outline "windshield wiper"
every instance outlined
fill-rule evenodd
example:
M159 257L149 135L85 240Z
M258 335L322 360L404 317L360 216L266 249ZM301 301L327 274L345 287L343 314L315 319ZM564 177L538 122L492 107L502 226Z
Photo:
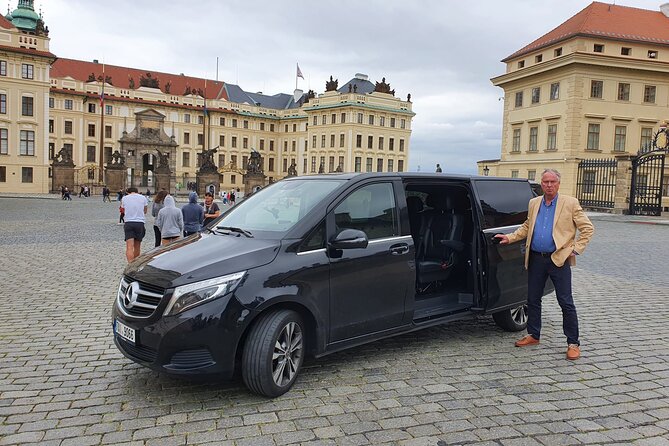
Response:
M234 232L237 233L242 234L249 238L253 238L253 237L252 233L248 231L238 227L224 226L218 226L214 228L214 232L219 233L226 234L230 234L230 232Z

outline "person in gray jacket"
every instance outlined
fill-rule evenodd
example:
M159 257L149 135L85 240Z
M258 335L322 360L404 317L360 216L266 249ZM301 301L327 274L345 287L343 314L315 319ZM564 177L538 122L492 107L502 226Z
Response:
M161 234L160 230L156 224L155 221L159 212L164 206L164 199L169 194L163 189L156 194L152 207L152 215L154 219L154 227L155 247L160 246L161 244Z
M180 237L182 232L184 229L184 222L182 212L176 207L174 198L170 195L167 195L164 199L164 206L159 211L154 224L159 228L161 235L161 244L166 245Z
M195 191L189 193L189 203L182 207L181 212L182 210L184 225L184 236L186 237L192 234L198 233L202 230L202 226L204 219L204 208L198 204L198 195Z

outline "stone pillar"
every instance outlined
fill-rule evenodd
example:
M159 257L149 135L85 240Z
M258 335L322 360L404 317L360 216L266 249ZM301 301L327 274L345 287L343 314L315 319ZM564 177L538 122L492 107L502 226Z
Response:
M203 173L198 171L196 175L197 183L197 192L199 197L203 197L209 185L213 184L215 187L215 192L218 193L220 186L220 174L216 171L211 172L207 172Z
M124 165L113 164L115 165L107 165L105 169L106 184L109 189L111 193L115 193L122 189L126 189L126 180L127 172Z
M170 190L171 184L170 180L171 178L171 174L169 170L165 171L158 170L154 172L155 186L154 184L155 194L162 189L165 189L168 193L172 193L171 188Z
M262 188L266 185L265 180L265 175L260 172L256 173L248 173L243 175L244 195L247 196L253 192L254 188L258 187L258 186Z
M615 157L617 161L614 205L613 214L627 214L629 211L632 174L632 157L628 155L619 155Z
M75 171L74 165L65 165L53 163L52 166L52 176L51 193L61 193L61 186L67 186L71 193L74 193L74 169Z

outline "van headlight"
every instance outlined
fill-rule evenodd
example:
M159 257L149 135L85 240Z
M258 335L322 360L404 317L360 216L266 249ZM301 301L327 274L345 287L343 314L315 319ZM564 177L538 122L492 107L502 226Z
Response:
M236 273L177 287L176 287L169 303L163 315L168 316L175 315L187 309L230 293L238 286L245 275L246 271Z

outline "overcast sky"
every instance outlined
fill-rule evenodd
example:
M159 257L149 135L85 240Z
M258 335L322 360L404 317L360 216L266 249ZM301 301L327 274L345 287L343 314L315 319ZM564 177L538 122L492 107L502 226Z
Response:
M554 28L591 3L583 0L480 0L476 2L456 0L365 0L329 2L312 0L205 0L194 2L163 0L96 2L80 0L37 0L35 4L36 11L41 6L44 19L50 31L51 51L60 57L87 60L100 59L109 64L210 78L216 78L216 58L219 58L219 80L238 84L245 90L268 94L291 93L295 87L295 69L298 62L306 79L299 79L299 88L323 93L326 79L331 75L342 85L359 72L368 75L373 83L384 77L401 99L411 92L414 113L409 170L433 171L436 163L440 163L446 172L476 173L476 160L498 158L500 153L503 91L491 85L490 78L502 74L506 67L499 61ZM616 2L620 5L658 10L662 0L628 0Z

